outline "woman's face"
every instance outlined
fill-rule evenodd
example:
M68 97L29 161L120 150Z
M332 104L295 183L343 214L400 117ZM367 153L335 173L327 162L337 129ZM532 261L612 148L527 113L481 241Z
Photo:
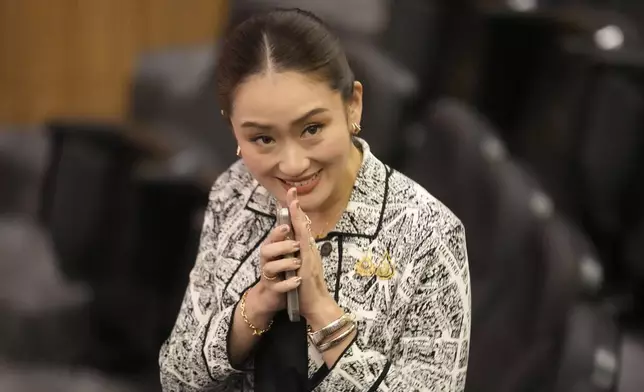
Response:
M362 86L356 82L353 96L348 103L343 101L339 92L333 90L324 82L298 72L266 72L251 77L239 86L234 97L231 121L244 162L251 173L279 202L285 203L288 188L296 187L302 209L309 211L325 209L334 197L343 197L347 188L353 185L352 181L361 159L360 154L351 141L352 123L360 123L362 107Z

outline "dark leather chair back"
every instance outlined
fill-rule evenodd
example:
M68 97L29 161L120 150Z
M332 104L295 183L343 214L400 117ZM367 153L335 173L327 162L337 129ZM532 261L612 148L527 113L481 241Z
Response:
M53 245L51 235L38 220L42 186L49 163L50 144L44 129L39 127L1 127L0 132L0 329L0 357L9 360L64 362L69 363L79 359L86 347L87 328L82 316L84 308L91 299L91 291L84 285L71 282L60 269L60 260Z
M574 243L567 234L569 228L557 217L550 199L539 189L538 185L521 167L511 160L502 144L488 123L468 108L454 101L441 101L432 108L424 124L416 125L416 130L409 135L408 160L404 171L441 200L461 218L467 231L472 287L472 338L467 387L467 391L513 391L528 387L552 385L560 348L558 344L563 334L567 313L577 293L578 282L577 261L574 255Z

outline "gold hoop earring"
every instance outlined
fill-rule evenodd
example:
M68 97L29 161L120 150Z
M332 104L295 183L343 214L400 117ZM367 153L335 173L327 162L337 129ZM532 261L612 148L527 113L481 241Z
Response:
M241 157L241 150L240 146L237 146L236 153L237 157Z
M361 130L361 126L357 123L353 122L355 123L352 123L354 136L355 135L359 134Z

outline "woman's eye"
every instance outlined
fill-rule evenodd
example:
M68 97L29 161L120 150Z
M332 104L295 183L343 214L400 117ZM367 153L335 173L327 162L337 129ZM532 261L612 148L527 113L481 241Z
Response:
M308 125L304 130L303 133L307 133L310 135L316 135L321 130L322 126L321 124L310 124L312 125Z
M271 137L267 136L259 136L252 139L251 140L252 142L262 144L270 144L274 141L273 140Z

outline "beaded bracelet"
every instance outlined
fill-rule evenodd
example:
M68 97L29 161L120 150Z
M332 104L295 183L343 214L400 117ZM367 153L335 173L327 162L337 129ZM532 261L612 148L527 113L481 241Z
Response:
M242 296L240 303L241 313L242 317L245 322L253 331L253 336L260 336L269 331L273 323L273 320L271 320L266 328L264 329L257 328L252 322L250 322L246 314L246 301L249 290L247 290Z

